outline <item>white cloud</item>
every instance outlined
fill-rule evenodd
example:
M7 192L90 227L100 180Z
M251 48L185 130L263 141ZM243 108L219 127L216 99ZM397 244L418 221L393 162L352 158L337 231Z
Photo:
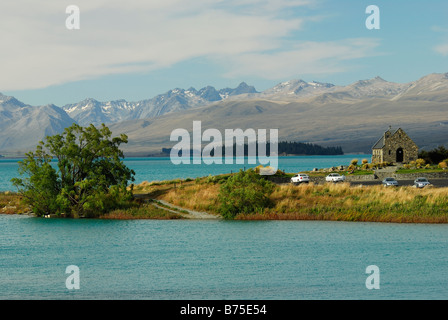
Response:
M448 41L445 41L440 44L433 47L433 51L444 56L448 55ZM430 28L432 32L441 33L445 36L445 39L447 34L448 36L448 28L435 25Z
M433 48L435 52L436 52L440 54L445 56L448 55L448 43L444 44L438 45Z
M273 80L278 79L282 79L306 75L330 74L347 71L348 66L343 62L375 55L374 50L379 44L379 39L348 39L340 41L314 42L309 41L297 45L286 51L242 54L236 57L233 62L235 66L226 74L230 77L234 77L240 75L251 75Z
M0 91L42 88L54 85L113 74L136 72L145 72L166 67L196 57L206 57L218 61L223 57L239 69L232 74L252 74L285 77L282 73L289 68L306 67L307 72L317 72L326 67L336 72L341 66L332 62L367 55L373 44L353 40L337 43L305 43L277 53L289 36L303 27L305 19L282 14L293 7L312 5L310 0L199 0L186 2L182 0L153 0L149 1L133 0L122 1L114 0L37 1L31 0L3 1L0 5L0 37L2 44L0 55L0 69L2 73L0 80ZM81 10L81 30L68 30L65 26L65 7L75 3Z

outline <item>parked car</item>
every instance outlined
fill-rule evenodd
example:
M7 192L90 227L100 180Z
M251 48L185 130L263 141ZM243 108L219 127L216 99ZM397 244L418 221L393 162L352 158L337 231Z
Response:
M414 180L414 186L418 188L422 188L426 186L431 184L427 179L423 177L420 177Z
M326 181L329 182L341 182L345 181L345 176L337 173L332 173L327 176L326 177Z
M305 174L297 174L291 178L291 183L298 184L303 183L307 183L311 180L309 180L309 176Z
M388 177L386 178L382 181L382 184L385 186L398 186L398 183L396 179L391 177Z

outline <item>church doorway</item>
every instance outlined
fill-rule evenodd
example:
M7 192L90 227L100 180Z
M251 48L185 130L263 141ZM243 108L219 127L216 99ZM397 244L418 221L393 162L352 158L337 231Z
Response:
M403 148L398 148L396 152L396 162L399 163L403 162L404 157Z

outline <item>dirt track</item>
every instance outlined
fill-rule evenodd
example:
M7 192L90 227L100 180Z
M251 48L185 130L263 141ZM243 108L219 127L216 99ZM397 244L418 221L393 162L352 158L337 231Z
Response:
M200 212L193 210L188 209L177 206L174 205L162 200L156 200L159 202L164 205L170 208L168 208L164 207L157 205L157 202L152 204L161 209L167 210L181 215L185 218L192 219L219 219L220 217L216 215L211 214L204 212ZM172 208L175 210L173 210L168 209Z

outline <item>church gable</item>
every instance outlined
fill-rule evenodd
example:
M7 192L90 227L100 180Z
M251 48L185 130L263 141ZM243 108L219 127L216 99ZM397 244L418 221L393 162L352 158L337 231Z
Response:
M386 131L383 135L372 148L372 163L380 163L384 162L395 163L400 163L413 161L417 159L418 155L418 147L408 135L400 128L394 132L390 129Z

